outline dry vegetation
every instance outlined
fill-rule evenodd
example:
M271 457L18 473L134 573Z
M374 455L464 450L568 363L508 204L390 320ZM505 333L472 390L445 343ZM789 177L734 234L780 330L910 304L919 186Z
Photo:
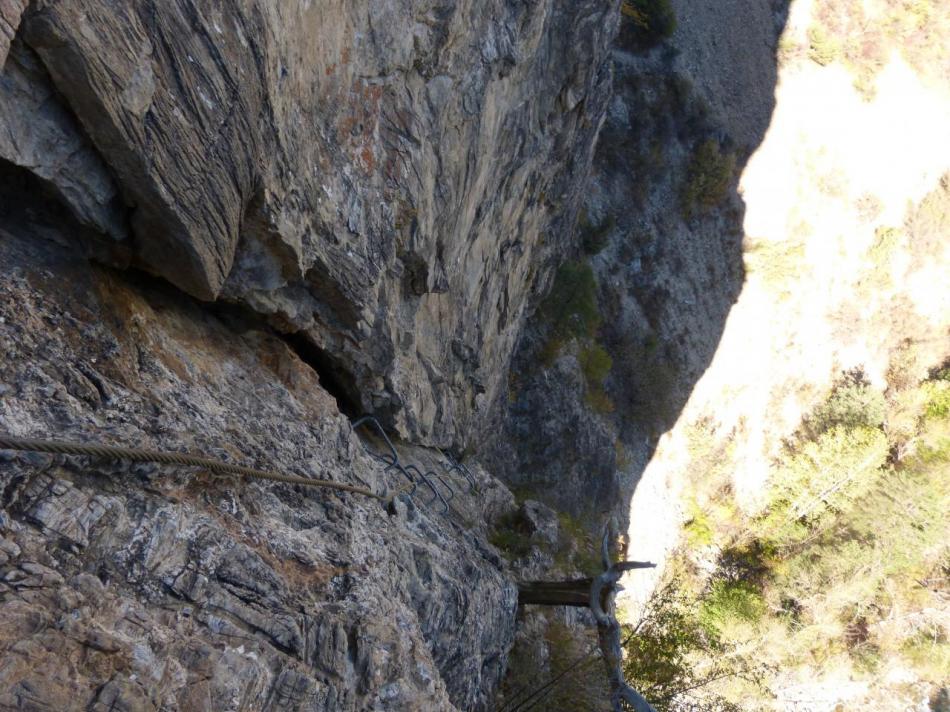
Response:
M780 46L780 54L784 61L802 54L822 66L841 61L852 72L856 87L869 98L874 96L874 78L896 50L923 77L942 82L950 75L950 50L945 39L950 35L950 3L940 0L816 0L812 10L812 20L804 45L786 36Z
M692 610L707 642L693 646L692 661L701 670L721 663L724 650L735 656L735 673L763 664L770 672L755 679L769 683L763 687L749 683L749 675L735 674L716 683L708 692L747 709L781 709L781 689L791 680L834 674L875 687L889 673L912 680L892 687L885 694L912 701L928 688L938 695L950 669L950 445L950 369L942 369L920 384L895 373L894 383L885 394L872 388L858 373L847 374L824 403L813 412L772 468L767 506L751 517L728 505L729 445L717 443L701 425L693 429L692 446L698 496L690 504L682 551L671 568L680 588L697 601ZM843 703L837 710L860 709Z

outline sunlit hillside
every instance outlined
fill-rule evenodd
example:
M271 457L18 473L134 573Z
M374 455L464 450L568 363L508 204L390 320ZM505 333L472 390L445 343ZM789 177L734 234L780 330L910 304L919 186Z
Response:
M640 576L628 582L627 608L635 619L656 582L672 577L696 602L697 625L716 647L696 646L697 670L726 654L757 684L731 679L709 687L743 709L810 710L925 709L950 679L950 501L950 383L946 366L950 344L950 5L939 0L846 2L795 0L779 45L779 77L769 129L739 178L745 208L743 245L746 279L715 356L673 429L663 436L630 507L632 557L669 561L652 581Z

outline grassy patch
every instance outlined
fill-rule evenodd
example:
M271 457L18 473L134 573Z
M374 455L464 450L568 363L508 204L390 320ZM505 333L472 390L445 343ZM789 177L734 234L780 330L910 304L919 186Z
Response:
M513 512L505 515L499 519L489 536L489 541L510 561L514 561L529 554L531 550L530 536L518 526L517 514Z
M684 526L684 531L687 543L692 548L698 548L712 545L714 541L714 532L712 523L708 514L700 507L696 501L691 499L688 505L688 519Z
M599 549L599 544L583 524L566 513L558 512L559 536L558 549L555 553L555 562L559 568L566 570L575 568L587 575L595 575L603 570Z
M615 407L604 389L604 383L612 367L612 359L605 349L595 342L587 344L580 349L578 360L585 378L587 388L586 399L588 404L597 412L604 414L612 412Z
M624 0L621 4L621 14L631 31L635 44L642 49L647 49L654 46L672 35L676 27L676 17L670 0Z
M597 285L596 278L590 265L585 262L577 261L566 263L559 268L550 291L540 307L540 314L548 326L548 338L542 350L541 359L549 366L557 356L565 343L574 338L592 338L596 333L602 321L597 300Z
M698 213L710 210L722 202L726 197L734 176L736 167L736 157L734 153L723 150L719 143L713 139L708 139L698 144L690 160L682 190L682 212L687 219Z

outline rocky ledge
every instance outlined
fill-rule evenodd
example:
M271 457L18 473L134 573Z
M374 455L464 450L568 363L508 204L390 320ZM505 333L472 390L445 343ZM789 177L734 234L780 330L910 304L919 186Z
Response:
M380 502L353 494L211 475L192 468L131 465L90 458L2 452L0 467L0 710L331 710L487 709L503 674L514 633L517 592L483 533L484 515L511 495L479 470L480 496L472 496L460 480L450 515L426 506L427 498L398 499L389 512ZM402 484L372 460L311 369L273 333L232 316L214 316L169 288L142 277L134 286L117 273L94 267L35 232L16 235L0 228L0 259L5 271L0 294L0 432L200 453L220 459L390 491Z

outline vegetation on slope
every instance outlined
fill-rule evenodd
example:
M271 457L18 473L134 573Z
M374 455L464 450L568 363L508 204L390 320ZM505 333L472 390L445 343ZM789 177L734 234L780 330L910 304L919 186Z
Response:
M690 160L682 192L682 212L687 219L697 213L710 210L724 201L734 177L736 168L736 155L732 152L724 150L717 140L710 138L698 144Z
M911 700L926 684L937 695L950 669L950 516L950 370L944 369L922 383L880 393L855 373L848 375L807 421L772 469L767 505L757 516L743 516L734 507L712 504L729 493L721 491L704 506L693 502L683 550L673 565L680 589L697 600L690 613L702 635L686 636L682 643L694 668L701 671L721 663L723 649L734 651L735 674L702 693L715 700L700 709L715 709L723 701L740 704L742 709L768 709L782 687L829 671L873 686L886 672L908 678L903 690ZM696 479L722 488L727 459L719 447L697 457L711 466ZM773 692L749 683L747 671L760 664L773 671L763 677ZM629 650L643 656L642 643Z
M671 4L670 0L623 0L621 7L621 13L623 18L629 21L629 27L638 47L642 49L648 49L658 44L672 35L676 28L676 16Z
M950 68L950 56L945 39L950 31L950 5L943 0L880 0L873 2L858 0L816 0L811 10L811 25L802 44L789 37L782 40L781 53L784 60L803 54L823 67L839 61L851 72L856 87L868 98L873 98L875 76L886 65L894 51L899 51L903 57L920 75L942 81Z
M603 387L613 365L612 358L596 339L602 320L597 298L597 280L589 263L582 261L574 261L563 264L558 271L550 291L540 308L540 314L547 327L547 340L541 352L542 363L549 367L569 342L576 341L578 346L577 358L586 382L586 401L594 411L604 414L613 411L613 404Z

